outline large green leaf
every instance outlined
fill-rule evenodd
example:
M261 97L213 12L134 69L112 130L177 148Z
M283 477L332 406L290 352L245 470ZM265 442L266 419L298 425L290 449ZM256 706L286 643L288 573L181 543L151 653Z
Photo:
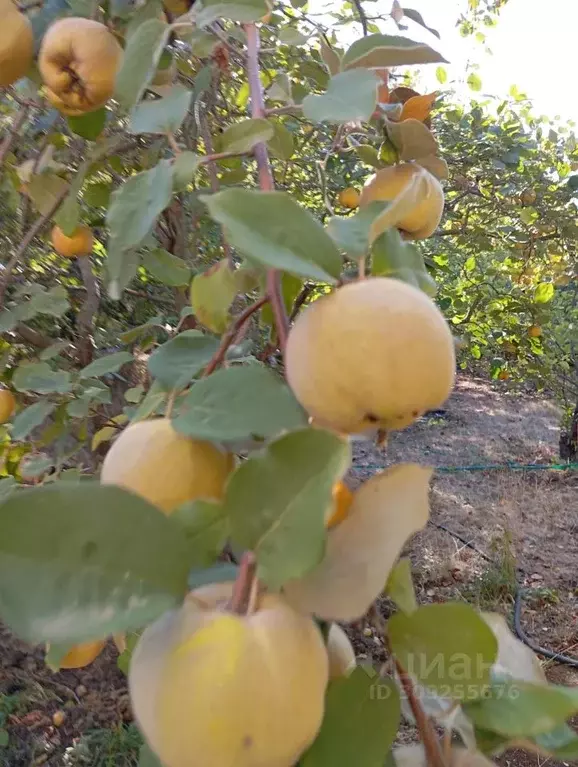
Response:
M189 551L189 557L192 568L209 567L215 563L225 544L229 533L229 523L222 505L212 501L197 500L183 505L173 512L171 517L182 526Z
M383 68L432 63L445 63L443 56L426 44L413 41L405 37L380 34L372 34L355 41L346 52L343 57L341 64L343 70L360 67L369 68Z
M533 736L549 733L578 712L578 689L551 685L529 683L518 680L494 681L487 690L484 699L465 704L464 711L477 727L510 737Z
M158 216L168 205L172 197L172 164L168 161L161 161L153 168L130 177L112 196L112 202L107 214L107 223L116 248L124 250L138 246L152 229Z
M96 141L101 134L105 127L106 121L106 109L103 107L94 111L78 116L67 117L68 126L72 132L90 141Z
M71 390L72 385L70 373L66 371L53 371L48 364L44 362L35 363L25 362L16 369L13 376L12 382L15 388L19 391L25 392L32 391L39 394L58 393L65 393Z
M178 257L161 248L156 249L144 252L142 258L143 265L156 279L165 284L171 286L183 286L188 284L190 280L191 272L185 261Z
M66 483L20 492L0 506L0 616L15 632L29 642L76 642L140 627L170 608L186 593L186 582L189 565L187 547L179 527L162 513L142 499L119 488L92 483Z
M403 241L397 229L391 228L379 235L372 244L371 251L371 271L374 276L384 276L398 279L419 288L432 298L437 290L437 285L427 270L421 251L414 244Z
M216 20L221 18L239 22L246 23L259 20L270 10L265 0L203 0L199 2L195 19L197 26L202 27L207 25Z
M324 518L331 503L333 486L344 473L350 461L350 447L347 441L332 433L319 429L308 428L292 432L274 441L261 453L253 455L238 468L229 481L226 494L225 505L231 521L233 541L238 547L255 551L260 577L270 588L278 588L291 578L298 578L316 565L322 557L325 537Z
M17 441L25 439L30 433L34 429L41 425L44 421L56 408L56 404L45 401L40 401L31 405L17 414L13 420L12 429L12 438Z
M156 380L169 389L180 388L189 383L208 363L218 348L217 340L196 330L189 330L181 333L155 350L148 360L148 367L151 374Z
M472 700L480 697L488 687L491 668L497 657L498 645L494 634L475 609L464 603L447 603L421 606L411 614L396 613L388 622L388 632L392 650L404 669L424 686L436 690L441 696L462 700Z
M341 257L336 247L318 222L285 192L265 192L243 189L228 189L215 194L201 197L207 206L212 217L226 228L228 238L231 243L249 257L267 266L287 271L300 276L334 283L341 270Z
M242 120L227 127L219 138L221 152L242 153L250 151L256 144L267 141L274 136L274 130L272 124L264 118Z
M338 246L353 260L368 255L370 246L370 234L371 226L375 218L387 207L388 203L373 201L359 210L353 215L344 217L334 216L327 222L327 231Z
M134 360L133 355L128 352L116 352L97 359L92 362L80 371L80 378L97 378L106 374L116 372L125 364Z
M191 284L190 295L193 310L199 322L213 332L220 334L225 331L229 323L229 309L238 291L235 274L227 259L223 259L194 277Z
M305 97L302 104L304 117L316 122L328 121L335 122L368 121L375 109L377 98L378 79L374 73L365 69L355 69L350 71L340 73L332 77L324 94L311 94Z
M115 89L115 99L129 112L139 101L146 87L153 77L162 53L170 34L170 26L155 18L143 22L128 38L122 65L117 75Z
M403 612L407 614L411 614L417 610L417 603L411 573L411 560L408 558L402 558L391 571L385 589L385 594L394 601L397 607Z
M542 282L536 288L535 292L534 299L536 303L548 303L553 299L555 291L555 287L552 283Z
M178 131L188 111L191 102L192 92L181 85L174 85L163 98L151 101L144 101L137 105L131 114L130 125L130 131L135 134L146 133L165 134Z
M271 371L258 363L245 366L234 366L217 372L195 384L184 401L181 411L172 421L176 429L186 435L203 439L221 441L273 437L284 431L306 425L306 415L286 385Z
M327 689L325 713L321 729L314 743L302 757L299 763L301 767L351 767L356 764L365 767L383 767L387 754L396 736L400 720L401 711L398 691L391 680L371 677L364 668L358 666L348 678L335 679Z
M272 138L268 142L269 151L272 155L282 160L288 160L294 155L295 149L295 144L293 134L285 126L281 121L270 121L274 131Z

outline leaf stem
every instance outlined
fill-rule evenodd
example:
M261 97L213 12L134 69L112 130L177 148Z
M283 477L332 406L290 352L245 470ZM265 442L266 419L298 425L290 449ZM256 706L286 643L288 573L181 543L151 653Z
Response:
M249 551L243 554L240 563L238 576L234 584L231 598L229 604L229 609L234 612L240 615L247 615L250 611L255 609L256 575L256 569L257 565L254 553Z
M223 361L227 351L251 316L270 300L267 294L245 309L235 320L223 336L218 350L208 364L203 373L203 377L210 375Z
M259 68L259 33L255 23L244 25L247 43L247 74L251 103L252 118L265 118L265 108ZM274 317L279 347L283 353L286 344L289 328L289 323L286 310L281 291L281 274L276 270L267 270L267 292ZM262 142L253 147L258 170L260 188L264 191L274 191L274 181L266 143Z

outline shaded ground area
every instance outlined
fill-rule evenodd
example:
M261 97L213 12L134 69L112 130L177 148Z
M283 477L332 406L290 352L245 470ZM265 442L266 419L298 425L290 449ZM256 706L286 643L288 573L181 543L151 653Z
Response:
M463 598L485 609L499 610L511 618L518 566L524 570L523 585L527 590L522 617L525 632L540 645L578 657L578 572L575 543L578 532L578 473L534 471L436 472L432 488L432 522L448 528L493 558L493 564L450 534L431 525L414 539L410 548L419 599L423 602ZM139 736L132 724L125 678L116 665L116 651L113 645L86 670L52 673L44 666L42 649L31 650L0 627L0 744L1 767L131 767L137 763ZM555 463L557 459L557 410L543 399L511 395L481 380L462 379L443 414L426 417L409 429L392 437L385 451L365 442L356 443L352 485L390 463L410 460L442 467L503 463ZM560 767L562 763L514 750L499 759L503 767ZM358 653L378 658L384 649L368 624L352 633ZM556 683L578 685L578 671L547 661L548 676ZM413 737L409 729L403 732L404 740Z

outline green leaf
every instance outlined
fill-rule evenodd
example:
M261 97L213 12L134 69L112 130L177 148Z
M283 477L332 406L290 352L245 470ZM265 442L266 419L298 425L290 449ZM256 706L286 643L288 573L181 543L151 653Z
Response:
M186 151L181 153L174 159L173 168L173 189L178 192L186 190L193 180L201 158L193 152Z
M297 46L302 45L307 42L308 36L304 34L294 27L289 25L287 25L279 29L278 36L279 42L286 45Z
M53 219L56 225L60 227L66 236L72 236L79 223L81 212L80 205L77 198L77 194L76 190L72 189L56 213Z
M28 642L79 642L143 626L174 606L187 591L188 551L178 526L146 501L119 488L88 482L79 484L65 483L20 492L0 506L0 615L15 632Z
M345 53L341 63L342 71L356 67L369 68L383 68L432 63L446 63L444 58L436 51L426 44L413 41L404 37L379 34L372 34L355 41Z
M306 425L308 419L287 386L271 371L258 363L245 366L234 366L217 372L195 383L184 401L182 411L172 420L176 429L187 436L216 441L240 440L249 438L262 439L276 436L285 430L290 430Z
M560 760L578 760L578 736L572 728L565 724L563 724L548 732L535 736L533 740L536 746L550 755Z
M194 18L198 27L204 27L216 20L221 19L227 19L243 23L246 23L259 20L270 10L265 0L203 0L202 5Z
M111 182L105 181L93 183L86 186L83 192L83 201L90 206L100 208L108 208L112 192L112 187Z
M108 292L111 299L115 301L119 301L123 291L136 275L140 261L140 255L136 249L124 249L118 244L114 238L109 239L107 255L107 268L109 279Z
M179 286L188 285L191 275L190 269L182 259L161 248L156 249L144 252L142 258L143 265L151 274L156 279L166 285L173 286Z
M181 388L190 382L208 363L218 348L218 341L196 330L188 330L181 333L155 350L148 359L148 366L150 374L164 386L170 389Z
M60 284L48 290L38 293L31 297L26 314L28 319L37 314L46 314L55 317L60 317L68 310L70 305L67 292L65 287Z
M440 66L436 68L436 78L440 84L444 85L447 81L447 72L445 68Z
M397 613L388 620L388 631L392 650L403 668L421 684L437 691L440 695L460 700L472 700L484 694L490 681L490 670L497 657L497 640L489 627L472 607L464 603L425 604L410 615Z
M18 484L13 476L8 476L0 479L0 503L1 503L8 499L18 488Z
M330 75L335 75L340 71L341 63L341 59L339 55L328 43L324 35L320 33L319 37L320 51L321 57Z
M237 283L234 272L227 259L223 259L209 268L204 272L195 276L192 280L190 294L192 307L197 318L203 325L213 332L220 334L225 331L229 323L229 310L232 303L237 294Z
M15 370L12 381L13 385L18 391L27 392L32 391L39 394L58 393L65 393L70 391L72 387L70 373L63 371L53 371L48 364L44 362L36 363L27 362L22 364Z
M383 168L383 163L380 161L378 151L373 146L367 145L360 145L355 147L355 152L358 157L364 164L377 169Z
M227 487L225 505L231 522L233 543L241 548L254 551L257 558L259 578L270 588L277 589L290 579L300 577L319 562L323 554L325 535L324 516L332 501L333 486L343 475L350 461L350 447L347 441L332 433L319 429L307 428L292 432L270 443L263 452L252 456L242 464L232 476Z
M57 341L41 351L39 355L39 359L43 361L47 361L56 357L60 355L62 351L63 351L71 346L71 341Z
M54 460L48 457L39 455L35 457L25 457L23 461L20 465L20 470L24 469L26 478L36 478L46 473L50 468L54 466Z
M202 196L212 218L226 228L228 241L247 256L269 267L280 269L301 276L333 283L341 271L341 257L337 249L320 224L290 196L284 192L266 192L243 189L228 189L209 196Z
M125 364L134 360L133 355L128 352L116 352L97 359L92 362L80 371L79 375L81 379L93 378L97 378L107 374L116 372Z
M248 152L258 143L265 142L274 136L274 128L267 119L262 118L242 120L227 127L219 138L221 151L233 153L241 153Z
M27 193L31 200L34 206L41 215L48 215L53 208L58 199L62 198L69 188L69 183L55 173L45 172L41 174L32 176L27 185Z
M151 169L132 176L117 190L112 195L112 202L107 214L107 221L115 247L125 250L138 246L151 230L160 214L170 203L172 196L172 164L164 159Z
M96 141L104 129L106 122L106 108L103 107L94 111L78 116L69 116L67 119L68 126L72 132L90 141Z
M191 104L192 92L179 84L173 86L163 98L151 101L145 101L137 104L131 115L129 130L135 134L141 134L145 133L160 134L174 133L179 130Z
M30 433L33 430L42 424L47 417L56 409L56 404L44 401L40 401L31 405L22 411L13 419L12 428L12 436L13 440L18 441L25 439Z
M376 217L387 208L388 203L373 201L354 214L346 217L334 216L328 221L327 231L337 245L353 260L368 255L370 246L370 232L371 226Z
M435 282L428 272L421 252L415 245L403 241L396 229L388 229L377 237L372 246L372 267L371 271L374 276L386 276L398 279L419 288L432 298L436 293L437 287Z
M467 79L467 83L469 87L472 91L479 92L482 88L482 82L480 78L475 72L471 72Z
M396 606L404 613L409 615L415 612L418 608L411 574L411 560L408 558L401 558L391 572L388 579L385 590L386 595L395 602Z
M315 122L329 121L334 122L368 121L376 107L378 79L374 73L365 69L355 69L350 71L339 73L330 79L326 92L320 95L310 94L304 98L302 105L304 117Z
M139 752L139 756L138 767L164 767L160 761L154 752L150 748L145 742L141 747Z
M0 728L0 748L4 748L8 746L9 744L10 738L9 734L7 730L3 728Z
M211 584L228 582L236 580L239 571L239 567L229 562L220 562L210 567L200 569L194 568L190 571L188 579L189 589L193 590L206 585Z
M140 100L145 89L152 79L156 71L161 56L170 34L171 26L155 18L144 22L128 37L122 65L117 75L115 89L115 99L129 112Z
M209 567L215 563L225 544L229 534L229 523L222 505L213 501L196 500L180 507L172 513L171 517L183 527L185 538L189 548L189 558L192 567L199 568Z
M478 727L511 737L534 736L549 733L578 711L578 689L552 685L534 684L517 680L509 680L501 682L495 681L489 686L484 699L466 704L464 710L468 718Z
M274 130L273 137L269 139L268 146L271 154L279 159L287 161L293 156L295 149L295 145L293 135L280 121L274 120L270 122Z
M205 30L194 28L192 31L187 33L187 41L191 48L193 55L201 59L210 57L217 46L221 44L219 38Z
M424 20L420 13L412 9L408 8L402 8L404 16L410 19L421 26L427 30L436 37L440 38L439 32L425 24Z
M534 300L536 303L543 304L550 302L554 298L555 288L553 283L540 283L536 288L534 296Z
M391 679L373 679L363 667L357 667L349 677L336 679L330 683L326 696L325 716L319 733L311 748L300 758L299 767L350 767L357 764L367 767L381 767L396 736L401 714L399 694Z

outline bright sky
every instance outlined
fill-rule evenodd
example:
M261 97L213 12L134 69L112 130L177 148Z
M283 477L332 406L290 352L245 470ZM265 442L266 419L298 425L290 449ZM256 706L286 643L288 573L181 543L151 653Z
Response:
M450 82L460 91L467 90L465 69L468 62L479 65L478 74L482 80L482 94L507 95L510 87L513 83L533 101L535 113L554 118L559 115L564 122L570 119L578 122L578 91L576 87L576 36L578 32L578 0L510 0L502 11L497 26L487 30L487 44L493 55L487 55L482 46L471 38L462 38L456 28L456 21L467 6L467 0L402 0L399 4L419 11L427 24L440 31L441 41L409 21L407 35L415 39L419 38L440 49L450 64L447 68ZM378 0L374 3L368 2L364 5L371 14L375 8L390 8L392 0ZM435 89L435 65L423 69L426 80ZM316 10L332 6L328 0L310 0L309 7Z

